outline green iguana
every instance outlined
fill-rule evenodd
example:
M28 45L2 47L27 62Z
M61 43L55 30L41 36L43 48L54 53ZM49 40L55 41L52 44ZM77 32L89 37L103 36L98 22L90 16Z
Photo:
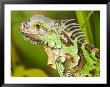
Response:
M51 65L52 68L57 70L58 73L60 77L95 77L100 76L100 52L98 48L96 48L91 44L89 42L86 38L84 34L85 33L81 31L79 24L75 23L74 20L75 19L63 20L53 20L49 18L42 15L36 15L34 16L33 16L29 19L25 21L22 22L19 29L20 31L23 35L26 40L28 40L32 43L37 45L41 45L44 47L46 52L48 56L48 65Z

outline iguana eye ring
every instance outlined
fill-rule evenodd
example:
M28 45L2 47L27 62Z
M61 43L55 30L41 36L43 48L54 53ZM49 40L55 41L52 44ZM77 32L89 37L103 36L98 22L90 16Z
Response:
M38 29L40 29L40 25L39 24L35 24L34 27Z

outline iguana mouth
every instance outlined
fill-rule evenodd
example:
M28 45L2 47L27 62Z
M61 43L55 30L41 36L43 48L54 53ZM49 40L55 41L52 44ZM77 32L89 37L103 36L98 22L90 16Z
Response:
M47 32L45 30L41 29L37 30L27 29L22 29L22 31L21 32L27 36L27 34L36 35L47 35ZM31 33L30 34L30 32L31 32Z
M35 38L33 35L25 33L25 36L22 36L25 38L23 39L32 43L30 44L42 45L43 43L39 38ZM24 35L24 34L23 33L23 35Z

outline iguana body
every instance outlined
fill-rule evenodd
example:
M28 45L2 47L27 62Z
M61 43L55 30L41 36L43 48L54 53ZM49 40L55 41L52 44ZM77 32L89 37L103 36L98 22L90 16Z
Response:
M81 30L79 25L73 22L75 20L73 19L67 20L63 20L57 21L59 20L53 20L42 15L35 15L28 20L21 23L20 28L21 33L25 36L27 40L30 40L33 44L42 45L43 45L44 48L48 55L48 64L52 66L53 69L57 69L59 76L63 77L76 76L99 76L100 71L99 62L100 54L99 49L96 48L86 40L84 33Z

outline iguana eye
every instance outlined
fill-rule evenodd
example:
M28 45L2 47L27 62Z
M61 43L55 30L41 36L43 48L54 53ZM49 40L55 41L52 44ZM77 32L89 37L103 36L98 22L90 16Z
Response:
M40 27L40 24L36 24L35 23L34 28L39 29L40 29L41 25Z

